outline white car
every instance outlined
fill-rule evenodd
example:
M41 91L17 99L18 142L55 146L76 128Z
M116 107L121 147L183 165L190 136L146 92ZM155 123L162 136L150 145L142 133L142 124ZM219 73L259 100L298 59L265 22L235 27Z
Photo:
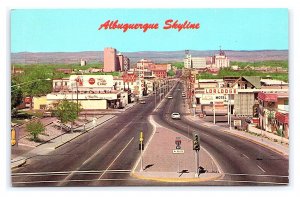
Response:
M170 99L174 98L171 96L166 97L169 99Z
M180 114L176 112L175 112L171 114L171 118L174 119L180 119Z

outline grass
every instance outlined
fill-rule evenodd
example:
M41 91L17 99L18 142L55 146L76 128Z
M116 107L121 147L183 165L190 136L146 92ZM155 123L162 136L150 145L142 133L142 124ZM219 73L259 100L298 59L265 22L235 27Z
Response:
M221 69L219 73L217 75L213 75L207 72L206 73L202 73L197 75L197 79L218 79L222 78L226 76L233 76L237 77L244 76L259 76L263 78L265 78L268 76L269 76L273 79L281 80L287 82L288 82L288 73L264 73L256 71L250 71L246 70L240 71L236 71L229 68L223 68L225 69Z
M260 67L277 67L288 68L288 60L269 60L265 61L249 62L241 62L231 61L230 64L232 66L240 66L238 67L243 68L247 66Z

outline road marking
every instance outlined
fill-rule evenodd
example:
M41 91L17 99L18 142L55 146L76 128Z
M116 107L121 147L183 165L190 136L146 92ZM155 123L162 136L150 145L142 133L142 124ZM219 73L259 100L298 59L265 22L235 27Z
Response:
M121 151L117 156L110 164L107 168L98 179L99 181L101 179L108 170L119 157L128 146L133 140L134 138L133 136L131 139Z
M32 176L59 176L66 175L71 173L82 174L98 174L104 172L104 170L100 170L94 171L96 170L92 170L88 171L67 171L45 172L27 173L14 173L13 172L12 177ZM110 174L111 173L128 173L132 170L108 170Z
M289 183L277 182L267 182L251 181L240 181L226 180L222 179L224 180L212 180L215 182L225 182L240 183L249 183L264 184L269 184L282 185L286 185Z
M266 172L261 166L257 165L257 166L261 171L265 173Z
M224 174L222 169L216 160L206 149L201 146L200 146L211 158L217 167L219 173Z
M271 175L257 174L235 174L227 173L223 173L224 175L235 176L251 176L266 177L274 177L283 178L287 178L290 176L278 175Z
M102 180L94 179L77 179L69 180L69 182L87 182L104 181L140 181L140 179L136 179L133 178L129 179L100 179ZM53 180L46 181L48 180L44 180L42 181L38 181L22 182L13 182L13 184L29 184L46 183L59 183L63 181L55 180L51 181Z
M155 122L152 115L149 116L149 121L152 126L153 126L153 130L151 135L144 148L143 152L145 152L147 149L151 141L154 136L155 132L156 134L157 127L162 127L162 126ZM140 161L141 157L141 155L140 155L134 166L131 171L133 174L135 170Z
M215 139L215 140L220 142L221 144L222 142L222 141L218 139Z
M250 159L248 156L242 153L240 154L248 159Z
M235 149L233 146L229 145L226 145L233 149Z
M120 135L122 134L120 133L123 133L125 129L127 129L128 126L132 123L133 123L134 119L132 120L121 130L112 138L96 151L93 155L83 162L81 166L77 168L77 170L81 168L84 165L91 160L103 149ZM70 174L64 179L62 183L63 183L67 180L72 176L75 174L73 173ZM63 185L58 185L61 186Z

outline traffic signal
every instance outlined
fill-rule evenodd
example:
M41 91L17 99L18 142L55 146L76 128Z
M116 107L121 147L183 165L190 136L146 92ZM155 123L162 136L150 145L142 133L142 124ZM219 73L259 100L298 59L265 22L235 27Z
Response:
M200 149L199 139L197 134L194 135L193 146L193 150L199 151Z

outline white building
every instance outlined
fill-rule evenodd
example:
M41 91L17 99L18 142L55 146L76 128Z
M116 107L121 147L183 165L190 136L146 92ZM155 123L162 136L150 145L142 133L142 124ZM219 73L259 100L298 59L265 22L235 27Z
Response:
M184 68L192 68L192 58L190 54L187 54L185 58L184 59Z
M47 95L47 103L50 107L58 104L61 100L65 99L76 102L80 103L82 108L88 110L102 109L113 108L120 108L125 107L128 103L128 97L127 92L122 91L116 89L112 75L72 75L68 78L58 79L53 80L53 92Z
M206 66L206 58L204 57L192 57L192 68L196 68L194 69L201 68L206 68L207 64Z

